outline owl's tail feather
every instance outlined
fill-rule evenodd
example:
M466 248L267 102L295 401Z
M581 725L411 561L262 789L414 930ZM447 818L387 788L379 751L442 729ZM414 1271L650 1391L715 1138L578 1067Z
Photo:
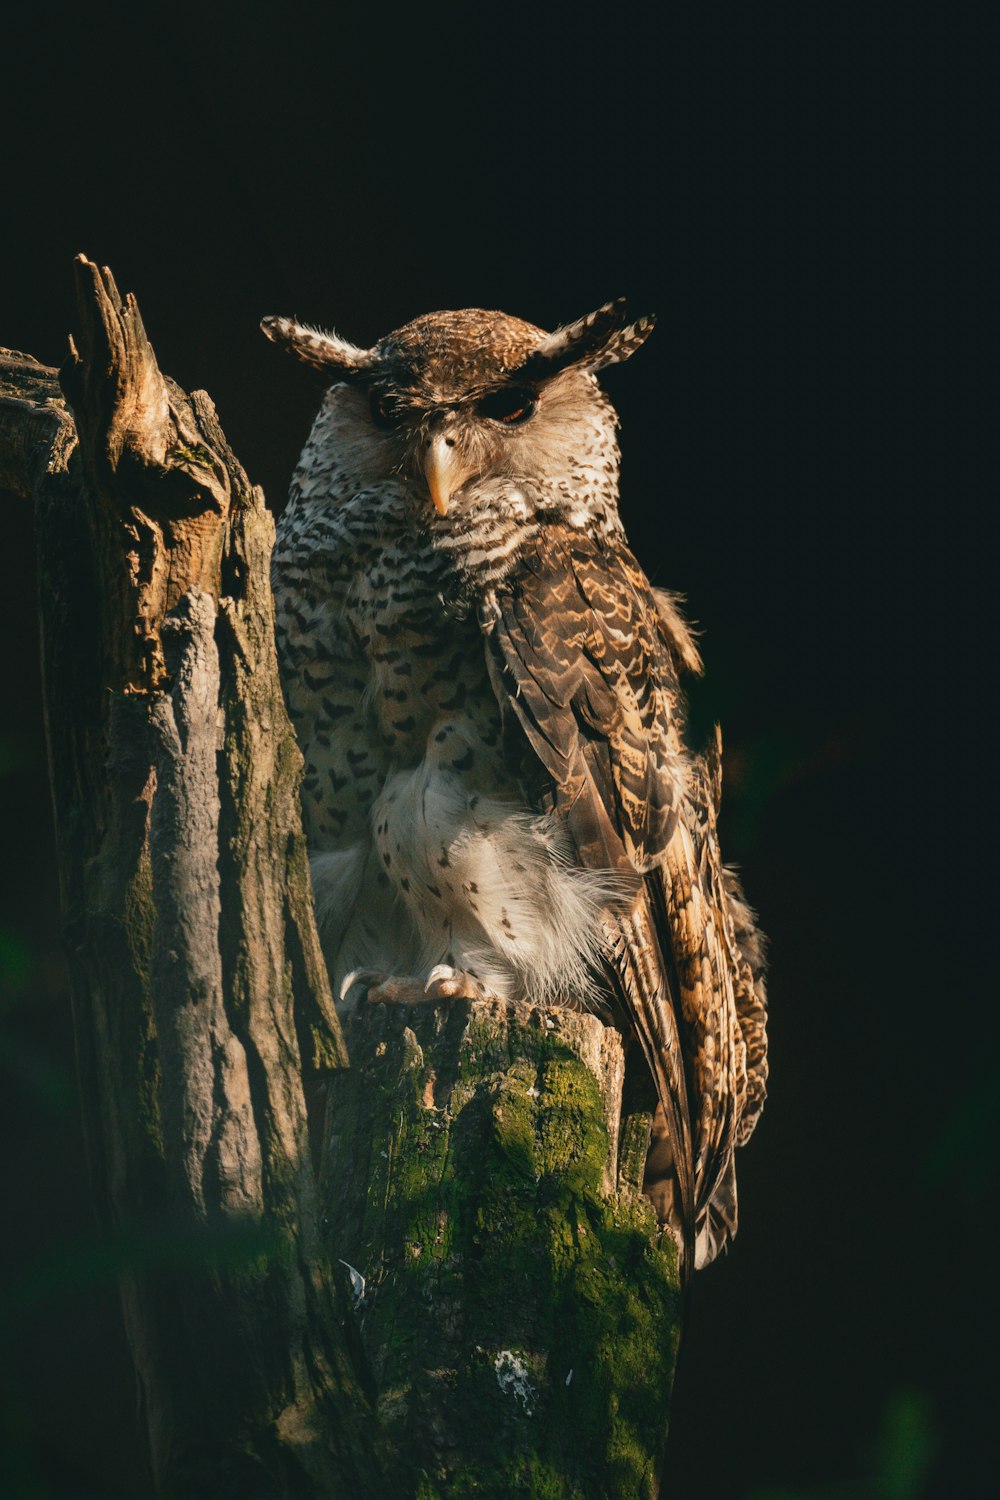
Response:
M651 1179L657 1185L651 1195L661 1221L668 1226L678 1246L682 1286L687 1286L695 1264L696 1243L694 1173L688 1092L669 957L662 953L644 890L639 892L625 912L616 913L612 934L610 972L619 1001L637 1037L656 1086L659 1102L654 1130L656 1160Z
M737 1189L734 1160L731 1155L724 1171L715 1187L712 1197L697 1217L694 1266L699 1271L709 1264L723 1251L727 1249L731 1240L735 1237L738 1217L737 1210Z

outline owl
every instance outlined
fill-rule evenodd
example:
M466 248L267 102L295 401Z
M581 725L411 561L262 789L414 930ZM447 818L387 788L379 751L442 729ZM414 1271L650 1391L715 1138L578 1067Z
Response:
M365 348L283 317L264 319L263 332L322 373L330 385L298 463L272 561L278 649L287 701L305 759L303 805L321 939L341 1006L494 997L593 1007L617 1023L654 1081L657 1103L644 1185L688 1270L709 1263L737 1230L734 1152L751 1134L766 1093L764 946L736 875L719 856L720 739L699 755L687 745L680 675L702 665L675 595L652 587L629 548L619 515L617 419L597 372L639 350L654 326L616 301L551 333L507 314L477 310L429 313Z

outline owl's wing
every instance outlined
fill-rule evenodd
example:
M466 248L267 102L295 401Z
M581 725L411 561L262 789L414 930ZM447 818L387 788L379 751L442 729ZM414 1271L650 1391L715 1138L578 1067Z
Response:
M693 758L684 748L677 661L697 654L669 596L656 597L638 564L622 543L595 541L565 527L547 528L543 549L527 553L485 600L482 619L493 685L507 717L513 716L545 773L552 804L565 821L582 864L631 876L633 895L607 916L610 976L652 1071L669 1133L673 1187L666 1216L688 1257L705 1264L737 1227L732 1158L748 1096L747 1053L739 1018L745 990L755 984L736 932L715 827L718 785L717 757Z

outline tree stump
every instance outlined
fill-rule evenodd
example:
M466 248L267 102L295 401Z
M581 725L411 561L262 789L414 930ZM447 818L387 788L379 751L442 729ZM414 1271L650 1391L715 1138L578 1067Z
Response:
M34 503L38 544L45 701L65 931L88 1148L99 1211L125 1262L121 1295L156 1492L189 1500L453 1500L475 1496L655 1497L680 1320L676 1259L640 1190L650 1125L649 1100L624 1105L621 1038L592 1014L487 1003L363 1010L344 1045L318 948L298 799L301 764L279 686L268 573L274 523L227 444L206 394L187 396L159 371L133 297L120 297L109 271L77 261L81 339L61 377L27 356L0 350L0 486Z
M525 1495L649 1500L655 1496L676 1352L679 1308L677 1253L668 1235L660 1244L653 1209L640 1190L651 1119L647 1111L623 1112L624 1058L620 1034L591 1013L502 1002L460 1002L444 1005L361 1009L348 1035L352 1067L329 1080L323 1175L324 1238L331 1256L345 1267L348 1325L384 1430L418 1473L421 1498Z

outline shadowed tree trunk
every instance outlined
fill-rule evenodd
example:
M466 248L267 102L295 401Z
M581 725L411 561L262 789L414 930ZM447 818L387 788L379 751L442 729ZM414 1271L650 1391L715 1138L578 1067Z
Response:
M316 935L298 797L301 760L280 694L268 573L274 523L225 441L208 396L186 395L159 372L133 297L120 298L111 274L78 259L79 343L60 375L19 354L0 358L0 486L32 500L36 517L45 699L66 943L89 1156L102 1220L130 1250L121 1295L156 1490L175 1497L558 1496L654 1497L679 1328L676 1259L639 1188L649 1131L648 1100L623 1109L624 1059L619 1035L591 1014L487 1003L364 1012L344 1045Z

